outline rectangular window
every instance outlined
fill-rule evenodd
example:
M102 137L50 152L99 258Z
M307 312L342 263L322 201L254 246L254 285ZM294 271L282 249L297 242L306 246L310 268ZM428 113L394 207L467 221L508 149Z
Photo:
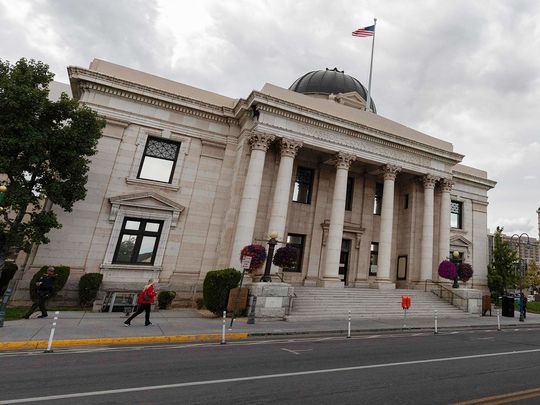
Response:
M378 215L382 214L381 213L382 206L383 190L384 185L381 183L376 183L374 202L373 214Z
M371 243L370 254L370 262L369 275L371 276L375 276L377 275L378 255L379 243L377 242L373 242Z
M455 201L451 201L451 215L450 219L452 228L462 229L463 209L463 203L461 202Z
M146 144L137 178L141 179L157 181L167 183L171 183L180 147L180 143L158 138L149 137Z
M285 269L283 271L299 272L303 271L302 270L302 260L304 251L305 241L305 235L295 234L288 234L287 239L287 244L297 248L298 250L297 264L295 268Z
M408 209L409 201L409 194L405 194L403 198L403 207L404 209Z
M163 223L162 221L147 220L131 218L125 218L122 227L113 259L113 263L124 264L153 265L155 257Z
M345 205L345 210L350 211L352 211L353 194L354 184L354 177L348 177L347 182L346 200Z
M296 176L293 195L293 201L302 203L306 204L310 204L311 202L314 172L313 170L308 168L298 167L296 172Z

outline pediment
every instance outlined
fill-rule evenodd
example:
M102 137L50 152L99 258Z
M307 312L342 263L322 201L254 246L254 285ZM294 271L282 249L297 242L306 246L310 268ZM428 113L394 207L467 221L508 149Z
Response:
M366 104L364 99L356 92L350 92L348 93L342 93L335 95L335 100L339 103L351 107L355 108L364 109Z
M472 246L472 242L470 241L462 235L455 235L450 238L450 245L454 247L470 248Z
M116 196L108 198L112 206L109 220L113 221L115 220L118 212L121 207L131 207L140 209L166 211L171 213L173 222L172 226L175 226L180 214L185 208L185 207L155 192L141 192L143 193L138 193Z

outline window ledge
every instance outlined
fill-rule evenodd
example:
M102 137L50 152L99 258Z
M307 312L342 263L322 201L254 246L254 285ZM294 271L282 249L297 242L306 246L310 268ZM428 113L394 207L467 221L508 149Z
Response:
M148 265L141 265L121 264L102 264L99 269L106 270L123 270L146 271L153 271L159 272L162 270L162 266Z
M127 184L132 184L145 185L155 187L159 187L176 191L177 191L181 188L179 186L161 182L149 180L127 177L125 180Z

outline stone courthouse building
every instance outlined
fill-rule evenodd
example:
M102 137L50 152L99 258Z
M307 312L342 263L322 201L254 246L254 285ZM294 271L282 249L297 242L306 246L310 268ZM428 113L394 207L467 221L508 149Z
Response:
M50 233L51 243L41 246L28 258L26 280L42 265L66 265L71 267L71 285L85 272L102 272L105 289L139 288L148 278L154 277L162 288L186 291L201 285L208 270L240 266L240 248L253 242L265 244L271 231L278 232L278 240L298 246L300 254L296 268L283 271L282 278L293 285L336 287L410 288L427 280L438 280L437 264L456 250L475 270L474 287L485 286L488 255L487 228L487 191L496 185L484 171L459 164L463 158L451 143L414 130L377 114L375 105L365 112L366 89L354 78L334 68L310 72L294 81L289 90L270 84L237 100L97 59L87 68L68 67L73 96L106 118L107 124L90 167L87 198L77 203L71 213L58 212L63 228Z

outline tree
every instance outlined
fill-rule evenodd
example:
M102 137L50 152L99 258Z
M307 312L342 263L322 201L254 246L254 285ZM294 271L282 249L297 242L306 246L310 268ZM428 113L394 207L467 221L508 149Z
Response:
M505 294L505 289L516 285L517 279L515 272L515 263L517 259L517 254L515 250L513 250L508 241L503 240L502 234L503 228L498 226L494 238L493 261L488 267L488 286L494 299Z
M525 283L524 288L531 287L533 287L533 291L534 290L540 285L540 268L537 263L533 260L532 259L528 261L528 267L527 272L525 276Z
M62 227L56 215L49 207L53 204L68 212L72 210L74 202L85 198L89 157L95 154L98 140L105 123L91 108L83 106L63 93L58 101L48 100L48 87L54 76L46 64L23 58L14 64L0 59L0 179L8 184L1 203L0 228L0 272L7 254L30 250L33 244L49 243L47 235L50 230Z

